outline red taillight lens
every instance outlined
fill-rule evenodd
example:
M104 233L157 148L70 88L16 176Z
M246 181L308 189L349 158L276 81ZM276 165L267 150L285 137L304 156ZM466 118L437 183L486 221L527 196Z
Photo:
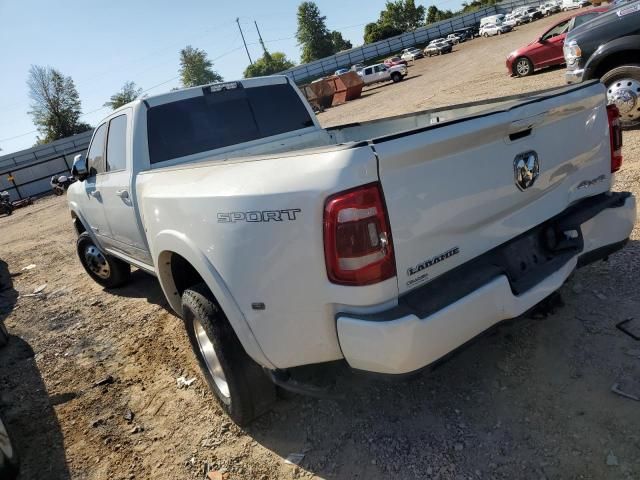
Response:
M396 275L395 263L390 228L379 183L373 183L333 195L326 200L324 214L324 244L327 273L331 282L346 285L367 285L383 281Z
M607 106L607 111L610 134L611 156L611 173L618 171L621 168L623 160L622 153L622 131L620 123L620 116L618 107L612 104Z

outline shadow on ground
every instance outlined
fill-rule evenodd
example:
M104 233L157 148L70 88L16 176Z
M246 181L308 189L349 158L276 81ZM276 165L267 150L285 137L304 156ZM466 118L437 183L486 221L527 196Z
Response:
M14 336L10 336L8 343L0 349L0 412L13 438L20 461L20 480L47 479L66 480L70 478L65 456L63 437L53 406L61 402L60 398L49 397L42 378L36 364L31 346L24 339ZM13 287L12 277L5 262L0 259L0 321L3 322L16 305L18 294Z

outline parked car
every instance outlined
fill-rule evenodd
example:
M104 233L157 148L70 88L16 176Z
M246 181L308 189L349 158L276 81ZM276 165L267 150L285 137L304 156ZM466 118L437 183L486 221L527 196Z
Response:
M409 61L413 61L417 59L424 58L424 54L423 54L422 50L419 49L414 47L412 47L402 50L401 55L400 55L403 60Z
M497 35L511 31L513 28L508 25L502 24L496 24L491 23L483 25L480 29L480 35L485 37Z
M350 70L346 68L342 68L335 71L334 75L339 76L349 72Z
M488 16L481 19L479 26L481 30L483 26L490 24L498 24L502 23L506 15L504 14L496 14L494 15Z
M606 87L609 104L616 104L621 114L620 118L623 128L640 127L640 64L638 60L640 53L640 1L634 1L611 9L599 15L587 24L575 29L568 34L565 40L564 55L567 65L565 76L568 83L577 83L587 80L599 79Z
M558 22L529 44L510 53L506 61L506 65L509 75L521 77L529 75L538 69L565 63L563 52L563 46L567 32L592 19L601 13L607 11L607 7L600 7L576 14L572 17L564 19Z
M453 45L453 41L443 37L439 37L439 38L433 39L430 41L430 45L431 44L438 42L443 42Z
M437 40L431 42L424 50L425 55L430 57L434 55L440 55L452 52L452 46L447 42L441 39Z
M611 192L612 172L620 167L619 128L598 83L492 100L323 129L300 91L287 76L273 76L194 87L138 99L98 121L86 155L75 158L73 169L78 179L67 192L79 259L89 276L104 288L116 288L131 280L131 265L158 278L169 306L183 318L190 342L211 390L234 421L244 425L270 408L276 397L276 385L302 393L319 392L312 379L302 380L296 367L343 361L354 370L399 376L429 366L501 321L522 315L563 285L576 268L608 256L625 244L636 222L636 199L630 192Z
M562 11L567 11L569 10L581 8L591 5L590 1L584 0L563 0L562 7L561 5Z
M399 57L395 56L397 57L392 57L385 60L384 59L384 64L388 67L390 67L400 65L408 66L408 62Z
M561 9L560 5L555 2L547 2L545 3L539 7L540 11L544 16L548 16L557 13L561 11Z
M396 83L402 80L408 73L407 67L404 65L400 65L389 67L384 64L378 64L369 66L358 72L362 79L365 85L389 81Z
M464 28L455 30L454 31L453 33L461 37L466 41L474 38L475 33L473 27L468 27Z
M454 44L462 43L466 40L466 36L455 33L451 33L453 34L449 34L446 38L446 40L451 42Z
M532 22L536 20L540 19L544 17L544 15L541 10L535 7L528 7L522 12L522 16L529 19L527 21Z
M516 20L516 15L512 14L507 14L504 19L503 24L509 26L513 28L518 25L519 25L517 18Z

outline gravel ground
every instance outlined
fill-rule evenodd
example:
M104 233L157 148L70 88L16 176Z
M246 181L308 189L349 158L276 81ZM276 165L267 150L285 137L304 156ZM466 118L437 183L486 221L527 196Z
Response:
M23 461L22 479L203 479L208 468L225 471L229 479L315 478L336 479L370 478L499 479L640 479L640 403L611 393L613 383L640 396L640 344L615 328L616 322L633 317L639 330L640 232L637 227L627 248L605 261L579 270L563 288L553 311L540 318L521 318L490 332L435 369L410 380L391 383L354 375L338 365L335 372L336 384L348 400L318 400L296 396L278 402L273 410L246 429L237 428L223 415L199 373L180 320L169 311L156 280L137 271L127 288L107 293L85 275L74 255L74 239L64 198L47 198L0 220L0 279L11 286L0 292L0 316L15 337L0 353L0 406L12 430ZM324 112L320 117L325 126L562 85L562 69L551 70L523 79L507 78L503 61L509 51L533 38L559 15L499 37L475 40L455 48L454 54L417 61L405 83L367 88L364 98ZM640 131L625 132L625 164L615 187L640 194ZM284 459L293 452L306 454L299 466L286 465ZM177 389L176 378L183 375L197 379L188 389ZM27 296L39 286L47 284L43 295Z

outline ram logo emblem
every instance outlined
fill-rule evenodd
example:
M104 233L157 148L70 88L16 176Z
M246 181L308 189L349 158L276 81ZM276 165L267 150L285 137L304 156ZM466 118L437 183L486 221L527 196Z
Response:
M515 182L519 189L523 191L532 186L535 182L539 175L539 162L537 153L534 150L517 155L514 160L514 176Z

